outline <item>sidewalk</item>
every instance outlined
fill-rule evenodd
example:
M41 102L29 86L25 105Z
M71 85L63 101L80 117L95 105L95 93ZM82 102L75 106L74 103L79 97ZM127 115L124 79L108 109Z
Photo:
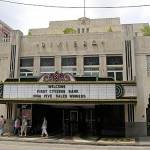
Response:
M23 137L10 135L8 134L4 134L4 136L0 136L0 141L12 141L25 142L42 143L50 143L67 144L73 144L90 145L114 145L121 146L119 145L130 146L150 146L150 137L146 137L130 138L101 138L97 139L96 137L88 137L82 138L78 136L73 137L69 137L57 136L49 136L48 138L46 137L40 137L40 135Z

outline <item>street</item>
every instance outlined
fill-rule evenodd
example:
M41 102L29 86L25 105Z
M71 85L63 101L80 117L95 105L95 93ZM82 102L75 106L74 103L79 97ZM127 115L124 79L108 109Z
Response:
M84 150L136 150L134 149L139 150L148 150L149 148L149 146L143 146L145 147L141 146L103 146L97 145L99 146L95 145L84 145L66 144L44 143L39 143L23 142L7 141L0 141L0 150L79 150L77 149Z

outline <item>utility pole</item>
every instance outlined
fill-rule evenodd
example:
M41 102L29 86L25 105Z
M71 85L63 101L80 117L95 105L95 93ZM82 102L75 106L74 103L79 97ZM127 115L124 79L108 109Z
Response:
M84 18L85 16L85 0L84 1Z

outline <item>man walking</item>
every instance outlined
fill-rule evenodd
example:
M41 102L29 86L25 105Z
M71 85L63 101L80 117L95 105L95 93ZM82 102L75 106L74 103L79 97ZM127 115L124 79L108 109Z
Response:
M46 137L48 137L47 128L47 121L45 116L42 124L42 129L41 127L42 131L42 135L40 136L44 136L45 133Z

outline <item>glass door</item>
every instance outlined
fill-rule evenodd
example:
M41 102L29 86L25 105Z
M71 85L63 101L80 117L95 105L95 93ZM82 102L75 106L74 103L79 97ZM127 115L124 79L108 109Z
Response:
M70 111L70 130L71 136L73 136L77 134L78 132L78 111Z

